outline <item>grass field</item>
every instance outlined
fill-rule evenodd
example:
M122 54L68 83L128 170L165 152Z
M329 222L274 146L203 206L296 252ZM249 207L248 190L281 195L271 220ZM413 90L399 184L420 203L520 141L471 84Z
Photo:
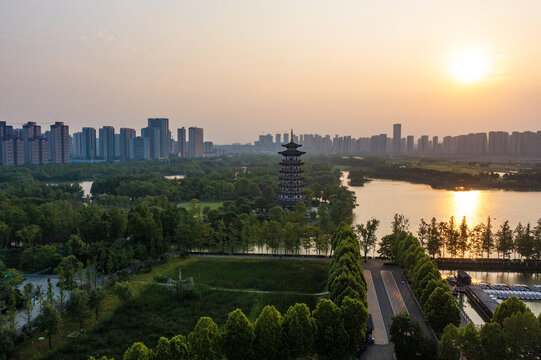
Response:
M217 201L219 202L204 201L200 201L196 204L202 209L208 206L211 210L216 209L220 208L219 207L223 205L223 202ZM188 205L188 203L184 203L186 204L181 205L181 207L187 207Z
M199 296L182 297L172 294L162 285L155 284L131 283L137 295L125 304L121 304L107 315L98 324L81 335L66 341L53 352L39 357L46 359L86 359L90 356L99 356L106 355L120 359L125 349L136 341L143 341L147 346L154 347L161 336L171 337L178 334L188 334L201 316L211 316L219 326L224 324L229 312L239 308L254 322L264 305L273 304L283 313L292 305L298 302L306 302L310 308L314 307L318 297L299 293L314 293L324 291L329 262L322 260L286 260L230 258L203 258L191 257L186 259L171 259L166 263L155 267L151 273L137 275L134 280L141 281L149 281L178 276L178 269L182 271L183 278L194 276ZM266 294L212 290L210 287L237 289L254 289L281 292ZM34 351L18 357L27 359L38 352Z

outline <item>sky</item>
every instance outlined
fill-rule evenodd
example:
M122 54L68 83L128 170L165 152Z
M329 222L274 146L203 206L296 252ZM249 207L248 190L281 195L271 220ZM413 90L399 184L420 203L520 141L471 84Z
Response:
M148 1L130 0L62 0L48 1L2 0L0 4L0 119L20 127L23 122L34 121L47 126L55 121L64 121L73 133L84 126L145 127L147 117L169 117L172 134L180 126L204 127L205 139L219 144L253 141L258 135L288 131L291 127L298 133L338 134L359 137L382 133L392 134L392 123L402 123L402 135L455 135L478 131L501 130L510 131L541 130L541 0L470 0L466 1L402 0L377 1L345 0L324 1L306 0L241 1L175 0ZM453 71L463 53L480 54L485 60L481 78L465 83Z

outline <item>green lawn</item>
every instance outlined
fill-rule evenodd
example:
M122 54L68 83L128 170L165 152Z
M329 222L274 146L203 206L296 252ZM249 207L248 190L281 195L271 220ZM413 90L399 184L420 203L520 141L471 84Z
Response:
M305 293L315 293L325 291L329 262L325 260L298 260L278 259L244 258L196 257L185 259L173 258L167 263L156 267L152 273L140 275L137 279L151 281L157 275L178 279L178 271L182 270L182 278L193 276L196 282L214 287L242 289L253 289L271 291L287 291Z
M200 201L196 204L202 209L205 207L209 207L211 210L216 209L223 205L223 202L219 201L215 202L209 201ZM187 207L188 205L188 203L184 204L180 207Z
M310 308L314 307L317 300L315 296L294 294L263 294L214 290L208 289L212 287L310 293L324 291L329 262L317 260L285 260L230 258L202 258L192 257L185 259L171 259L166 263L155 267L151 273L138 275L135 280L144 281L171 276L178 277L178 269L182 270L183 279L193 275L196 285L196 296L188 297L180 297L171 293L163 285L151 284L131 283L136 292L135 298L119 306L112 314L97 325L78 337L71 339L52 353L42 355L44 359L86 359L90 356L99 356L106 355L120 359L125 349L136 341L143 341L147 346L154 347L161 336L171 337L178 334L188 334L201 316L211 316L219 326L224 324L229 312L239 308L248 316L251 321L255 320L264 306L272 304L284 314L288 307L298 302L307 303Z

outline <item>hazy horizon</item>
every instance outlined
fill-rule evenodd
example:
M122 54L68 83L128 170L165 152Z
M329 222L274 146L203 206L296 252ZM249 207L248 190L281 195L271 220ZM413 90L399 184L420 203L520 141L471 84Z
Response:
M214 1L92 1L59 0L51 3L39 1L0 2L0 120L18 124L33 120L43 125L64 120L73 132L84 126L145 127L149 117L168 117L173 136L177 127L199 126L205 128L205 139L218 143L251 142L260 134L284 133L293 127L296 133L338 134L359 137L383 133L392 134L392 123L402 123L402 135L449 135L492 130L520 131L541 129L541 49L539 45L541 2L533 0L514 1L391 1L387 2L241 1L222 2ZM487 61L476 80L468 82L455 72L457 54L477 52Z

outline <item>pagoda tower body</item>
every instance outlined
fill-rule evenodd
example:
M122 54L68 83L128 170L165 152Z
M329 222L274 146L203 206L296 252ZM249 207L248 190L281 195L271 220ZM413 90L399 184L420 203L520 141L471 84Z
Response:
M282 146L287 149L278 153L284 157L280 163L281 167L280 186L280 190L278 198L278 204L285 210L290 211L295 208L296 203L303 200L304 179L302 175L303 172L302 167L303 163L300 158L300 156L306 153L298 150L302 145L293 142L293 130L291 133L290 142Z

